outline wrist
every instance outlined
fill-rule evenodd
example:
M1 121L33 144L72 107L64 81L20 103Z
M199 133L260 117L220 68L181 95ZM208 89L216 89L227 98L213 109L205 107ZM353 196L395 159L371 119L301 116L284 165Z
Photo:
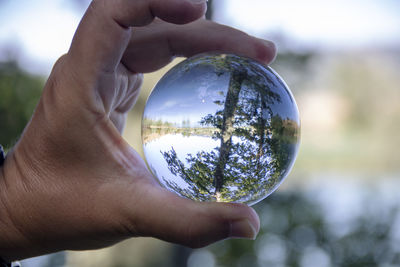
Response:
M13 176L12 178L8 176L11 170L10 169L11 161L10 157L13 157L9 154L2 164L0 164L0 238L0 256L4 261L9 262L29 256L24 253L27 244L26 240L16 225L13 219L11 212L11 208L18 209L17 203L11 206L9 204L9 200L11 192L13 192L11 183L8 183L9 179L18 179L18 177Z

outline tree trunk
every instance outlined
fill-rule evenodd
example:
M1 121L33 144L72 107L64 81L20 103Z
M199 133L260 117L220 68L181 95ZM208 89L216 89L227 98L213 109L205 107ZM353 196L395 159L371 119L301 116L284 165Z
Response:
M211 20L212 21L214 19L213 14L214 9L213 6L213 0L208 0L207 6L206 17L207 20Z
M220 193L222 189L224 182L224 171L230 155L231 153L232 140L232 136L234 131L234 116L235 112L238 102L242 83L246 76L246 72L233 72L230 81L228 91L226 96L224 108L223 113L223 119L220 136L220 144L219 157L215 171L214 176L215 195L218 201L220 201L221 197Z
M258 95L260 101L261 111L260 117L258 119L257 131L257 135L259 136L258 148L257 155L257 172L259 171L262 166L260 163L261 158L263 155L263 149L265 142L266 120L263 116L264 116L264 113L267 108L266 104L263 100L261 94Z

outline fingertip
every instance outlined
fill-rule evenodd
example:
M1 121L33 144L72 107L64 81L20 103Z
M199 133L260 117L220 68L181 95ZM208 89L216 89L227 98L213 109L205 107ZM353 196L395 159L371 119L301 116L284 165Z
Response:
M244 204L231 203L230 205L236 210L233 214L233 216L230 222L230 227L229 238L243 238L250 239L254 240L256 237L260 229L260 221L258 215L254 209Z
M255 240L256 237L258 232L250 221L246 219L241 219L243 220L239 220L231 222L230 226L230 230L229 237L232 238L239 238L250 239Z
M259 217L257 213L253 208L249 207L248 206L250 215L250 221L258 234L259 231L260 229L260 221Z
M208 0L187 0L192 6L195 12L194 12L192 21L202 18L206 18L205 17L207 10L207 4Z
M154 15L165 21L176 24L186 24L201 18L205 15L207 9L207 5L205 0L184 0L186 1L178 0L173 0L167 1L163 0L159 0L154 2L151 6Z
M196 242L196 247L208 245L217 241L231 238L248 239L255 240L260 228L260 221L258 215L254 209L245 204L239 203L212 203L205 202L201 203L194 203L200 207L202 218L206 217L205 223L199 224L195 223L196 227L192 228L192 230L196 229L201 230L202 242ZM198 236L199 232L198 232L191 236L193 237ZM196 241L196 238L192 239Z
M257 39L257 43L255 44L256 56L258 60L266 64L270 64L271 63L275 60L277 52L277 48L275 44L272 42L267 40L261 39Z

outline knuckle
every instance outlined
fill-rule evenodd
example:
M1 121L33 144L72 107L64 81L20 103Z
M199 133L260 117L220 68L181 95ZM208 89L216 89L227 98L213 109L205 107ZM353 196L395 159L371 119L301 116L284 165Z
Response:
M45 87L45 91L47 88L47 90L56 88L60 83L59 79L60 80L62 76L61 74L63 71L64 66L67 59L67 55L65 54L61 56L55 63L52 70Z
M93 0L90 4L88 10L90 12L97 12L102 9L104 8L105 4L106 1L104 0Z
M129 83L133 89L136 89L142 86L144 79L144 78L143 74L138 74L134 75L131 75L129 78Z

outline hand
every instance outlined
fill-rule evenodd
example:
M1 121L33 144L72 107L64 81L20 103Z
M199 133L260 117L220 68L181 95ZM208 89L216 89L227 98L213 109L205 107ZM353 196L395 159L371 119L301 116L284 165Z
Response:
M201 19L205 12L206 4L200 0L95 0L91 4L78 28L68 53L60 58L54 67L33 117L17 144L7 157L0 176L0 256L10 260L19 259L67 249L78 250L104 247L128 238L138 236L150 236L192 247L200 247L225 238L234 237L255 238L259 228L259 219L254 210L243 204L217 203L198 203L178 196L159 186L140 157L121 137L127 114L134 104L142 81L142 73L156 70L167 64L177 55L189 56L206 51L224 51L243 55L268 64L275 57L275 49L272 43L255 38L234 29Z

